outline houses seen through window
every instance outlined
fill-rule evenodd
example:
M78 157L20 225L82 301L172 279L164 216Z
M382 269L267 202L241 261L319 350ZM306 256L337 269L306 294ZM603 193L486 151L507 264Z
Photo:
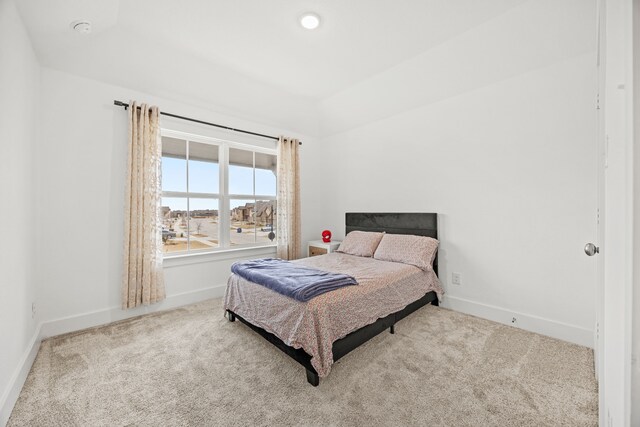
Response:
M222 249L268 245L275 244L277 202L276 197L276 174L277 158L274 150L242 147L222 141L200 138L196 141L166 136L162 136L162 226L163 251L168 254L212 251Z

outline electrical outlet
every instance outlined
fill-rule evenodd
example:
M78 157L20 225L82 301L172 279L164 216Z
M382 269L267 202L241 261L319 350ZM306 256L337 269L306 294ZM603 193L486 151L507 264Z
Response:
M453 272L452 275L452 284L455 285L461 285L461 273L457 272Z
M36 303L34 302L32 302L32 319L34 319L36 314Z

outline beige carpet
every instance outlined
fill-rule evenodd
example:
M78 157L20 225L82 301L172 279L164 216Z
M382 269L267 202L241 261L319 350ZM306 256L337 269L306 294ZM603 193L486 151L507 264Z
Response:
M8 426L176 426L199 425L252 426L256 425L435 426L524 426L597 425L597 390L593 369L593 354L589 349L432 306L425 307L397 324L395 336L384 332L338 362L329 376L316 389L306 382L304 369L240 322L230 323L223 317L220 298L187 307L50 339L44 342L11 417Z

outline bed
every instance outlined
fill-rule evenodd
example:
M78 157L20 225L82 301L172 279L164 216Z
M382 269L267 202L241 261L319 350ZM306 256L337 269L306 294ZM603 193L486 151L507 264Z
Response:
M409 265L337 253L298 260L301 264L328 271L343 272L357 276L360 285L329 292L304 303L297 301L234 275L230 276L225 297L225 307L227 318L232 322L238 319L306 368L307 381L314 386L319 386L320 378L328 375L332 364L365 342L387 329L394 333L395 323L426 304L438 305L438 296L442 291L437 275L438 259L434 258L432 271L425 271ZM370 231L423 236L438 238L437 213L347 213L345 217L345 235L352 231Z

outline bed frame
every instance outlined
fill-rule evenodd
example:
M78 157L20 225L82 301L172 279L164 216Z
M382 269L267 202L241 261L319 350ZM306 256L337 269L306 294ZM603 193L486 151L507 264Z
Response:
M426 236L434 238L438 238L437 227L437 213L346 213L345 230L345 235L352 231L382 231L393 234L405 234ZM363 327L334 342L332 350L334 362L341 358L370 339L388 328L393 335L395 323L427 304L438 305L436 293L431 291L399 311L382 318L371 324ZM301 349L296 349L287 345L276 336L253 324L231 311L227 309L227 317L232 323L236 318L248 326L306 368L307 381L314 386L319 386L319 376L311 364L311 356ZM434 270L437 275L437 255L434 264Z

